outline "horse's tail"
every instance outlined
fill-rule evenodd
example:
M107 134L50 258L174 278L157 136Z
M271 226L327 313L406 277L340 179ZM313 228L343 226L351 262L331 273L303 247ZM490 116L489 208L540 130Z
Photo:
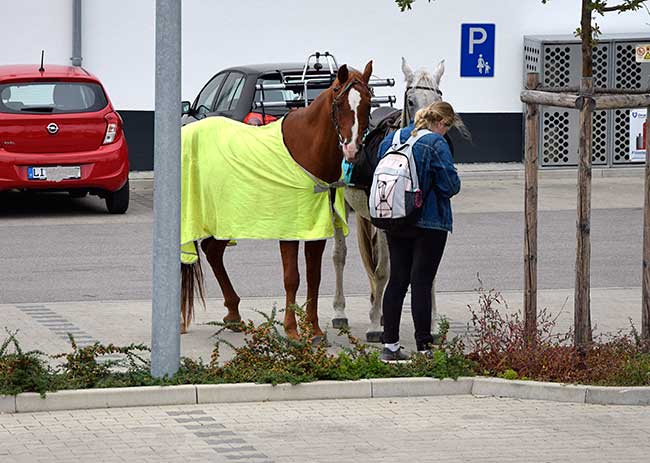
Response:
M197 243L194 242L197 258L196 262L189 264L181 263L181 310L182 324L181 331L186 332L191 322L194 318L194 296L197 292L205 308L205 302L204 281L200 258Z

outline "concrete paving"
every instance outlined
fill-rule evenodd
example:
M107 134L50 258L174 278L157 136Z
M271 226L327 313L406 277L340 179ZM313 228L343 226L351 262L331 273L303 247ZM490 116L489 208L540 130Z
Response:
M0 415L0 461L16 463L87 461L107 463L122 462L284 462L288 463L383 462L483 462L586 462L646 462L650 444L650 415L645 407L584 405L540 401L453 396L435 397L338 400L153 407Z

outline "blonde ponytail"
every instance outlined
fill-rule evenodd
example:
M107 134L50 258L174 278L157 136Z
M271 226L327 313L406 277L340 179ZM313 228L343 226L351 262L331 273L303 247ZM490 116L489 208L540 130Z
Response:
M415 126L411 135L415 136L419 130L424 129L432 130L436 123L442 121L447 127L456 127L464 137L470 139L471 135L460 117L455 112L452 106L448 103L444 101L437 101L417 111L414 121Z

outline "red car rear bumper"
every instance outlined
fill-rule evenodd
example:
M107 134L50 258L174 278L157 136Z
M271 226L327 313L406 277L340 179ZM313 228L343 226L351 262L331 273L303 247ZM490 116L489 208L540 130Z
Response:
M105 145L94 151L67 153L18 153L10 152L0 149L0 191L14 189L63 190L76 189L99 189L109 191L115 191L121 188L127 181L129 172L128 149L123 136L118 141L109 145ZM45 180L29 180L28 175L28 167L36 167L59 166L80 166L81 178L77 179L65 179L57 182Z

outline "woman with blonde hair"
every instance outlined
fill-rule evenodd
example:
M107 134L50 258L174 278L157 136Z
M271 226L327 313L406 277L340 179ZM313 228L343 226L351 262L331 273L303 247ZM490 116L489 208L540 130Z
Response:
M414 325L417 350L424 353L429 353L434 340L431 330L431 290L444 250L448 233L452 231L452 214L450 198L460 191L460 182L445 135L451 126L455 126L465 135L469 134L462 121L448 102L439 101L419 110L416 114L414 122L400 131L400 143L407 143L411 137L420 136L412 147L420 187L424 198L419 218L413 225L405 225L399 229L386 231L390 257L390 276L383 300L383 317L384 323L382 361L395 362L408 360L409 356L400 350L399 329L403 302L410 284L411 287L411 309ZM379 147L378 158L382 158L390 149L395 133L389 133Z

